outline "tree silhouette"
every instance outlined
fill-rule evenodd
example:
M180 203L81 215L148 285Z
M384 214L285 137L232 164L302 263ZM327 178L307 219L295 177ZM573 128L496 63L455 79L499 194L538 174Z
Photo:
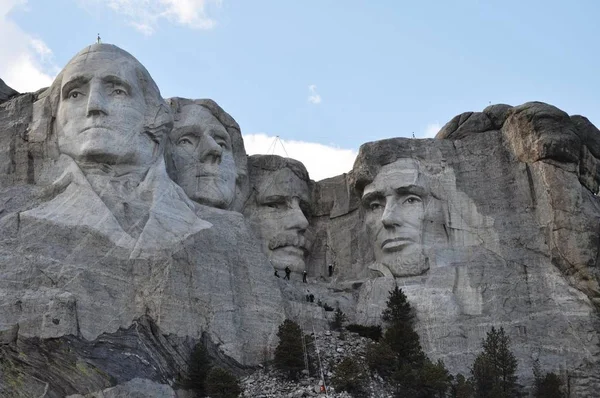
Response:
M386 308L382 314L382 320L389 325L402 324L413 326L415 316L414 311L410 305L404 292L396 286L393 290L389 292L389 297L386 303Z
M287 373L290 379L297 379L299 373L304 367L304 358L302 342L302 332L298 324L290 320L286 319L279 327L277 334L280 340L275 350L274 361L275 367L280 370Z
M475 359L472 370L476 397L487 398L507 398L517 396L516 374L517 366L517 361L514 355L510 350L510 340L501 326L499 330L493 327L482 342L483 350Z

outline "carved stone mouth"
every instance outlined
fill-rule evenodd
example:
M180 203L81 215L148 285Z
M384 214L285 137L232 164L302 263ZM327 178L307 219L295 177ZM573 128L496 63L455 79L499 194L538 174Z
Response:
M98 126L94 125L92 126L88 126L84 128L84 129L80 131L80 134L86 131L93 129L97 129L112 130L112 129L106 126L101 126L103 125Z
M381 245L381 248L390 251L400 250L407 246L408 245L414 243L413 239L401 237L395 237L397 238L392 238L384 240Z
M302 247L290 245L286 245L288 246L281 246L273 250L281 250L286 252L289 254L295 254L301 256L305 256L306 254L306 249Z

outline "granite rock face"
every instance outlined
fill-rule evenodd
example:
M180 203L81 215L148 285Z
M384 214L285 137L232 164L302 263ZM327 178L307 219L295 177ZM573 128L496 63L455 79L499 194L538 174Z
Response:
M598 309L600 304L598 256L600 245L597 159L594 155L597 129L582 116L570 117L555 107L541 103L529 103L516 107L495 104L482 112L459 115L441 129L436 140L393 139L364 144L350 174L316 183L315 194L318 217L312 222L314 234L327 240L311 253L309 268L312 275L327 275L328 264L335 264L336 271L330 282L332 286L352 291L356 297L353 321L360 323L380 323L379 315L384 306L388 291L396 285L402 288L416 308L421 341L430 356L443 359L453 371L466 372L480 348L481 340L492 326L503 326L511 336L522 382L530 382L532 361L538 357L544 368L558 372L568 379L572 396L589 396L599 385Z
M434 140L391 139L364 144L350 172L314 183L300 162L275 156L246 156L239 125L212 100L163 99L147 70L131 55L116 47L103 44L87 47L69 62L49 89L21 95L1 89L0 106L0 370L0 396L174 396L183 388L190 352L199 341L205 344L216 361L239 374L272 356L278 326L286 317L297 320L306 331L327 329L335 307L342 309L353 323L378 324L390 290L400 285L417 311L417 326L424 348L433 359L442 358L451 372L467 372L489 328L503 326L512 339L522 384L530 383L533 360L538 358L544 370L557 372L567 379L571 396L591 396L599 387L600 244L600 131L584 116L571 116L548 104L533 102L514 107L501 104L458 115L445 125ZM283 279L286 266L291 279Z
M167 174L162 150L173 123L172 112L144 67L128 53L114 46L101 44L85 48L68 63L51 87L38 95L26 94L0 104L1 177L0 204L0 329L8 335L0 371L10 376L0 381L0 391L17 396L24 386L32 386L22 397L46 390L46 395L87 394L138 378L176 386L184 376L192 347L200 340L214 348L214 356L237 371L270 358L276 343L277 326L285 319L282 296L267 260L241 214L196 203ZM53 372L43 372L42 357L53 358ZM146 339L139 321L146 318L153 337ZM134 365L113 353L122 349L133 359Z
M0 103L8 100L18 95L19 93L7 85L6 85L2 79L0 79Z
M251 189L251 194L245 204L243 212L255 234L261 242L262 251L268 258L270 263L274 269L290 273L303 273L305 269L305 258L310 251L311 239L307 234L310 203L309 176L303 164L295 160L274 155L255 155L248 158Z

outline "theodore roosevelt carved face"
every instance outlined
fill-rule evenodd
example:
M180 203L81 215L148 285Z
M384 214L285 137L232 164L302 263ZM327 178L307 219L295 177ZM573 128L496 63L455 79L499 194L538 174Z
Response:
M267 256L274 268L281 269L290 268L292 272L302 272L305 268L305 259L310 246L306 236L306 231L309 225L307 220L310 200L308 181L308 175L304 167L301 163L294 160L271 155L249 157L249 168L252 187L252 194L245 208L244 213L261 242L263 251Z
M399 159L395 162L383 166L372 182L364 187L361 200L365 211L365 220L368 234L372 244L376 261L388 267L395 277L417 275L427 271L428 267L424 262L423 253L423 226L427 201L427 190L420 177L418 163L412 159Z

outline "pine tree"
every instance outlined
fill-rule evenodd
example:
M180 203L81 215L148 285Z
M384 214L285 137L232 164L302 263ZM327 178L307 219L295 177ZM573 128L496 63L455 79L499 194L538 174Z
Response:
M513 397L517 395L516 377L517 361L514 355L509 349L510 340L502 327L499 329L492 328L482 342L483 352L476 357L473 367L472 372L475 387L476 397L495 398L506 398Z
M279 327L277 334L280 340L275 350L274 361L276 368L287 373L291 379L297 379L299 373L304 367L304 355L302 343L302 332L298 324L290 320L286 319Z
M415 314L403 291L397 287L390 292L382 318L388 326L385 331L381 342L370 346L367 352L367 362L370 369L376 371L382 376L390 379L396 390L395 397L423 398L444 397L450 385L451 377L441 360L434 364L427 358L420 344L420 338L414 328Z
M416 364L422 362L425 358L420 342L419 336L413 328L411 324L395 323L384 332L383 342L396 354L398 366L405 364Z
M473 389L471 383L463 375L459 373L453 379L450 386L450 398L473 398Z
M566 396L562 389L562 381L558 375L552 372L542 374L540 364L538 358L534 362L533 370L534 376L534 383L533 396L536 398L563 398Z
M195 392L197 396L203 396L205 392L205 380L211 368L211 362L207 351L203 344L198 343L194 348L191 354L188 368L187 377L185 383L186 388Z
M240 386L239 381L233 374L219 367L215 367L210 370L206 378L206 391L211 398L236 398L241 394L242 390Z
M393 290L389 292L389 297L386 303L386 308L382 314L382 318L388 325L403 324L413 325L415 316L413 310L410 305L404 292L396 286Z
M435 364L426 358L419 373L420 375L419 379L421 395L420 396L425 397L438 398L442 398L446 397L446 393L450 387L452 378L445 366L442 360L438 360Z
M387 344L381 342L379 343L372 343L367 346L366 355L366 359L367 365L371 371L376 372L383 378L387 378L392 375L398 366L397 362L398 362L396 354L393 352Z
M360 397L365 395L365 389L368 379L365 373L353 358L345 357L335 368L331 381L334 388L338 391L346 391L354 397Z
M334 330L338 331L342 329L344 322L346 322L347 318L345 314L338 307L334 313L334 318L332 322L331 323L331 328Z

